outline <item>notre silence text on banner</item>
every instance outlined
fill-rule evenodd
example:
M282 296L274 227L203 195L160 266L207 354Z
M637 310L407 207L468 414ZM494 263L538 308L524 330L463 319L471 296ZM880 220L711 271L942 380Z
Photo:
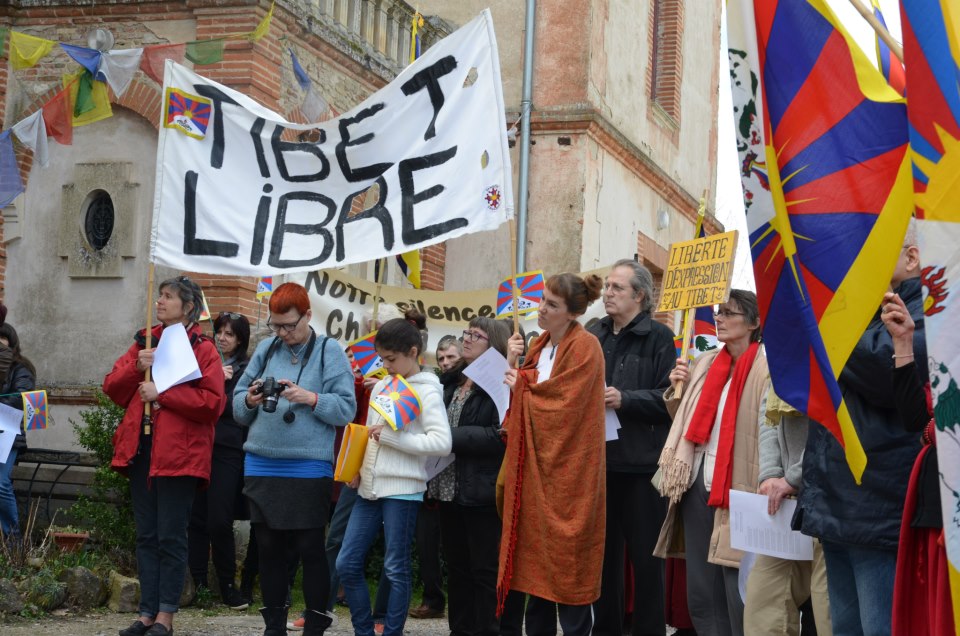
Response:
M169 60L165 68L164 105L158 145L157 182L151 240L151 260L183 271L259 276L294 272L366 261L419 248L472 232L494 229L513 216L513 199L498 55L490 13L486 11L429 50L385 87L341 117L316 125L295 125L238 92L204 78Z

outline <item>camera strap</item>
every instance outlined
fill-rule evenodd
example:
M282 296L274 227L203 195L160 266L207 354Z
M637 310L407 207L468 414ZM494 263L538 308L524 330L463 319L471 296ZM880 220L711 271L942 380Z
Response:
M316 343L317 335L315 331L311 328L311 336L305 354L300 363L300 370L297 377L296 383L298 386L304 369L307 362L311 356ZM282 343L280 337L276 336L267 351L261 368L256 379L262 379L264 373L272 356ZM322 379L323 370L325 359L325 343L328 337L324 336L321 345L320 374Z

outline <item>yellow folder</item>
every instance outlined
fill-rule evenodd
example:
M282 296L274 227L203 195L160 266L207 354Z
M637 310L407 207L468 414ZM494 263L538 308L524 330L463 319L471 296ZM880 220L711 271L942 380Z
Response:
M347 483L353 480L359 473L363 460L368 438L368 430L364 425L349 423L345 429L334 472L334 480Z

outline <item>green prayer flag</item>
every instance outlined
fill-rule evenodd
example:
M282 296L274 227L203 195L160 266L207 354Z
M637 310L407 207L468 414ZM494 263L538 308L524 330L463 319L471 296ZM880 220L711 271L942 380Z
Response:
M187 43L186 48L185 57L196 65L207 65L219 62L223 60L224 48L224 39L215 39L213 40L196 41Z
M0 28L0 58L6 57L6 40L8 32L8 28Z
M79 76L78 83L78 89L75 103L73 116L78 117L85 113L92 111L96 108L96 103L93 94L93 76L87 69Z

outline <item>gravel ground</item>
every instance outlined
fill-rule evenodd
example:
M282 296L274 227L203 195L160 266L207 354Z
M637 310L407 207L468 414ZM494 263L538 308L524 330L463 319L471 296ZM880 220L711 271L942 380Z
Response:
M97 613L81 614L59 612L54 615L37 620L23 620L0 622L0 634L6 636L115 636L121 628L125 628L136 619L134 614ZM175 636L262 636L264 624L255 609L239 612L222 613L215 611L186 608L178 613L174 626ZM428 636L448 636L449 628L445 618L430 620L407 619L405 634ZM348 611L344 608L337 608L338 625L325 632L332 636L352 636L353 631L350 625ZM289 635L294 636L300 632L290 631Z

